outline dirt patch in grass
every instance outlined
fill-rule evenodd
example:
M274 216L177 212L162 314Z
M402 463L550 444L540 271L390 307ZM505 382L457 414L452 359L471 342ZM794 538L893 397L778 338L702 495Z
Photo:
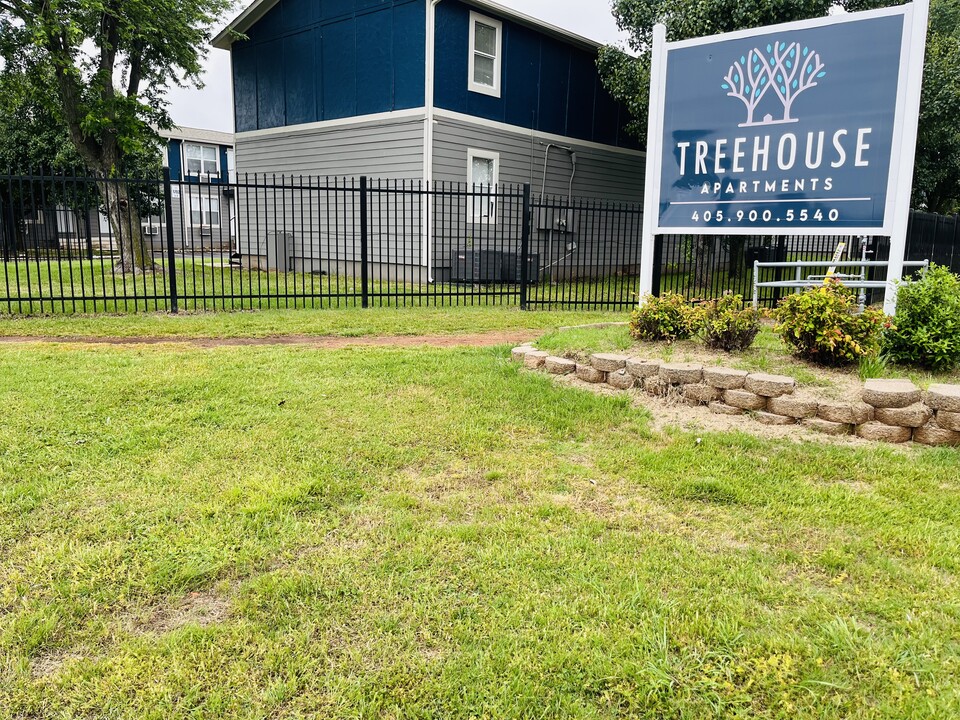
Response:
M225 596L213 591L200 591L189 593L173 605L157 607L144 621L136 623L136 631L153 634L164 634L188 625L194 625L205 628L215 625L225 620L230 615L230 602Z
M62 651L51 651L42 654L33 659L30 664L30 671L33 678L38 679L48 678L58 674L65 664L75 661L80 661L86 659L84 655Z
M319 349L342 349L350 347L395 347L399 348L422 347L446 348L457 347L488 347L507 344L519 344L536 338L542 331L532 330L512 330L450 335L382 336L355 337L290 335L255 338L218 338L154 337L148 336L124 337L68 336L63 337L47 336L20 336L0 337L0 343L8 344L29 343L83 344L124 346L129 345L176 344L204 348L264 346L307 346Z

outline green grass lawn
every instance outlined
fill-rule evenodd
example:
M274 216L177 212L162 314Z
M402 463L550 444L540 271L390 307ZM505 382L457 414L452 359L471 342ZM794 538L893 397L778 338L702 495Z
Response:
M0 315L111 313L146 313L170 310L170 280L163 257L156 273L136 275L114 275L114 257L69 261L38 257L29 261L8 262L0 266ZM362 303L362 285L360 277L257 270L230 266L228 257L208 259L180 258L174 264L180 311L321 308L356 308ZM382 280L375 276L370 277L368 303L377 307L440 306L518 306L520 301L519 285L471 285L446 283L422 284L414 281ZM590 309L616 304L626 308L635 301L639 280L630 276L572 281L533 283L528 287L528 299L532 306Z
M0 345L0 716L10 718L516 718L960 718L960 455L954 450L768 441L741 434L652 434L645 414L626 400L560 387L509 362L507 350L317 350L305 347L141 348Z
M294 335L327 336L408 335L443 335L518 330L556 330L565 326L622 321L629 317L627 312L597 311L522 311L514 307L477 307L409 308L352 308L305 310L269 310L248 312L216 313L203 312L174 315L163 313L76 316L54 315L39 317L0 317L0 336L105 337L147 336L176 338L205 337L260 337Z

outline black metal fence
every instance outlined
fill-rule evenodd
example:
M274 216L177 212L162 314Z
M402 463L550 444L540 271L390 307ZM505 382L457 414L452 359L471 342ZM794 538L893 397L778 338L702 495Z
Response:
M693 301L714 299L729 291L747 298L752 294L754 259L763 262L828 261L835 257L842 244L841 260L855 261L862 258L861 238L846 236L689 236L658 236L655 243L654 280L655 293L671 292L681 294ZM960 272L960 224L957 217L912 211L908 228L905 261L928 261L950 267L955 272ZM875 236L866 238L867 260L889 260L889 237ZM760 288L760 304L767 307L775 307L786 290L779 288ZM762 269L760 281L778 281L800 279L786 276L790 269ZM867 273L870 280L886 280L885 269L872 269ZM883 291L868 291L868 302L879 302Z
M955 273L960 273L960 218L956 215L943 215L919 212L911 213L907 242L907 260L921 260L928 259L934 263L949 267Z
M15 314L257 309L270 308L431 305L515 305L526 308L627 308L636 301L642 226L641 206L593 199L533 195L529 186L472 187L457 183L251 175L228 179L197 177L172 180L166 170L162 177L96 179L77 174L0 175L0 254L5 272L0 281L0 312Z
M525 308L627 309L637 302L642 241L642 206L583 198L533 195L529 186L473 187L456 183L277 176L189 177L176 181L166 173L154 178L99 180L77 174L0 175L0 313L23 314L334 307L513 305ZM692 301L715 298L729 291L750 296L754 261L829 260L844 241L843 260L861 257L858 238L798 236L758 237L659 236L654 247L654 293L679 292ZM907 259L928 259L960 270L960 231L956 217L912 214ZM869 259L886 260L890 248L886 238L870 238ZM765 306L775 305L782 291L768 288L760 298ZM765 280L785 279L782 270L767 270Z

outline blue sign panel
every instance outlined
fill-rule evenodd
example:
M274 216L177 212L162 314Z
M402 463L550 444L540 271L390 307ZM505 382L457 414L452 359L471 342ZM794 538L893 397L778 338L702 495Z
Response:
M695 44L679 43L667 46L660 157L659 228L720 234L766 231L840 232L885 227L903 45L904 15L891 15L797 29L768 29Z

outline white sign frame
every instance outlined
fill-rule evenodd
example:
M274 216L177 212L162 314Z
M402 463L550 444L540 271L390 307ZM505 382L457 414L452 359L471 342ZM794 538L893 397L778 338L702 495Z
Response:
M740 236L801 234L811 236L862 235L889 236L891 240L884 308L888 314L894 314L896 305L896 285L902 278L914 167L929 8L929 0L916 0L911 4L855 13L841 13L824 17L668 43L665 25L654 26L651 71L640 287L641 300L652 293L654 243L657 235L672 234ZM887 181L887 193L883 227L805 228L785 232L785 227L759 226L731 228L711 227L659 227L667 58L669 50L753 37L759 34L795 31L902 14L904 19L892 148Z

